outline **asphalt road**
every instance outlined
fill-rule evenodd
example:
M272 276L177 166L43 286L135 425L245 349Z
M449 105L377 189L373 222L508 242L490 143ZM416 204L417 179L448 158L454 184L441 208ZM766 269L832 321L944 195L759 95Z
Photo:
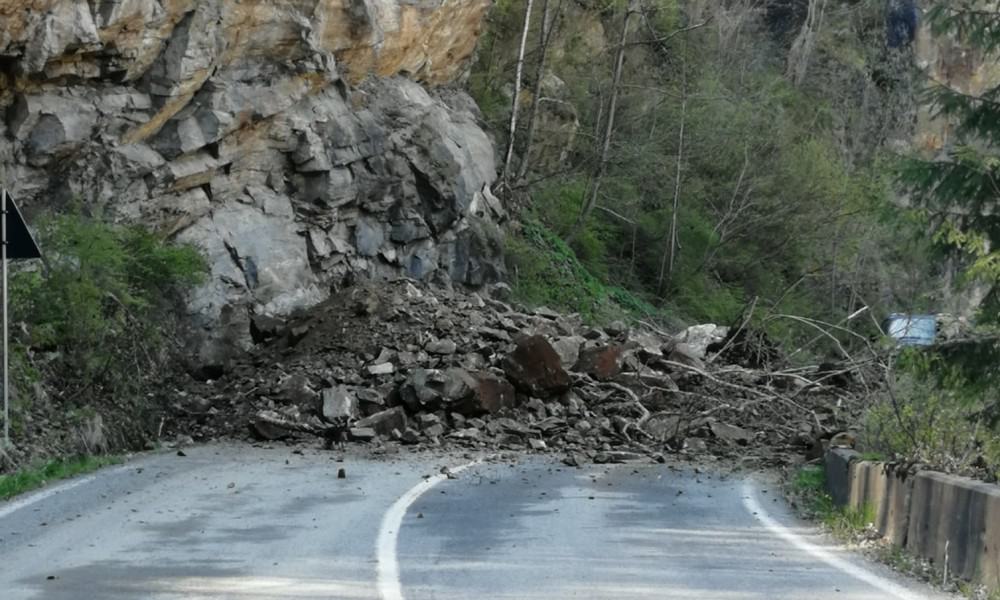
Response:
M812 529L794 520L765 480L713 474L664 465L593 466L572 470L545 458L470 466L451 479L440 474L441 466L469 463L468 456L419 456L374 460L307 450L295 455L290 448L208 447L184 450L189 456L155 455L0 506L0 597L5 600L232 599L367 598L406 599L543 598L630 599L634 598L852 600L945 598L831 545ZM346 469L347 479L337 479L338 468Z

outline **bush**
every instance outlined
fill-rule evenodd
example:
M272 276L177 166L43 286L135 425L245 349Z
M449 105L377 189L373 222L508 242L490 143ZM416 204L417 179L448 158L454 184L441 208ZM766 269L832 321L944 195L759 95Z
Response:
M969 380L946 359L935 353L911 349L903 353L886 390L877 395L865 414L862 441L866 450L926 463L947 471L983 476L994 481L1000 473L1000 423L995 392L992 388L985 388Z
M47 217L39 221L38 240L46 259L43 269L33 263L13 274L11 281L11 311L17 323L12 355L19 386L24 387L40 377L58 378L64 391L75 397L85 392L134 392L151 370L162 364L164 345L170 334L171 319L167 318L186 290L203 279L208 267L195 248L172 245L140 227L110 225L78 214Z

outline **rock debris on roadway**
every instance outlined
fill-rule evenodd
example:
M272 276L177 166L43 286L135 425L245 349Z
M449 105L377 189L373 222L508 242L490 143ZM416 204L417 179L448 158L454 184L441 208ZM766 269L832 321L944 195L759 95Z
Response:
M270 317L253 319L258 344L216 380L175 380L174 389L163 389L173 400L167 433L190 434L200 441L247 436L263 441L319 439L324 444L362 443L383 446L444 447L562 453L566 464L617 462L639 459L661 460L665 452L734 458L748 465L775 465L817 449L849 421L853 395L845 389L808 380L807 374L779 372L780 359L765 340L753 340L754 332L707 325L694 327L673 337L648 326L631 327L619 322L603 328L587 326L578 315L563 315L547 309L527 310L479 294L428 288L405 279L376 285L359 285L334 293L328 301L283 321Z

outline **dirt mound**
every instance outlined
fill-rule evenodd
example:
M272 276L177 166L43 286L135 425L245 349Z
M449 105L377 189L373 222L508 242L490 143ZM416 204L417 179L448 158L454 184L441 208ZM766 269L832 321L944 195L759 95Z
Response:
M259 344L216 381L184 381L161 392L172 408L165 434L189 434L199 441L231 436L273 440L318 436L328 444L355 442L562 452L567 463L614 461L645 456L656 458L666 452L729 457L757 463L782 463L792 454L799 455L844 427L853 397L840 388L814 383L805 376L774 371L777 355L768 358L767 369L705 363L705 351L651 328L632 329L619 322L604 328L588 327L575 315L564 315L542 308L529 312L481 295L423 288L407 280L376 285L360 285L337 293L327 301L284 322L263 316L253 319L253 335Z

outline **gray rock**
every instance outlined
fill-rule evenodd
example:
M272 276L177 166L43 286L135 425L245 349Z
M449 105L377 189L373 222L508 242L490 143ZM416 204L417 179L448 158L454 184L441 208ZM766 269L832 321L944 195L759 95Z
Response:
M643 424L642 429L654 439L660 442L666 442L679 436L682 432L682 423L679 417L672 415L655 415Z
M532 398L523 406L533 412L538 419L545 419L548 415L548 411L544 402L536 398Z
M361 409L364 414L370 414L385 409L385 400L382 394L375 390L367 387L356 390L356 395Z
M703 361L699 356L697 349L693 348L685 343L675 343L669 351L667 358L672 361L693 367L700 370L704 370L705 365Z
M358 11L358 23L318 34L314 23L340 22L342 6L330 4L251 7L215 0L201 0L179 12L156 0L38 2L19 8L0 34L0 54L8 58L10 71L30 76L32 84L0 97L5 145L0 151L0 173L14 174L15 195L26 205L42 208L71 197L118 222L142 223L204 251L211 275L190 298L192 348L202 363L219 364L251 344L248 314L286 315L324 300L328 283L349 275L382 279L405 275L475 286L497 282L504 273L499 223L507 216L489 188L496 176L496 154L473 101L460 91L441 88L431 93L415 80L446 84L461 73L487 2L475 0L459 10L429 5L413 9L416 21L399 20L400 3L386 0ZM342 80L338 68L356 70L355 56L376 62L363 66L388 76ZM438 40L429 45L404 42L412 33ZM390 62L403 77L379 62L382 50L395 52Z
M441 419L437 415L429 413L421 413L415 418L422 428L424 428L441 423Z
M443 436L445 432L444 426L440 423L437 423L424 428L423 431L424 435L430 438L437 438Z
M257 419L251 422L251 429L253 434L260 439L268 441L274 441L284 439L290 436L292 432L278 425L265 420Z
M395 407L377 413L365 418L358 420L355 424L356 428L373 428L377 434L386 437L392 437L392 430L403 431L407 428L407 417L405 411L402 407Z
M267 315L254 315L250 320L250 329L251 337L255 343L263 343L277 338L284 329L284 322L280 319Z
M508 302L512 300L513 296L513 289L507 284L502 282L498 282L489 287L489 297L501 302Z
M560 337L551 344L553 348L559 356L560 362L564 369L570 369L577 363L581 348L586 340L580 336Z
M753 438L752 433L742 428L724 423L720 422L714 422L709 426L714 436L720 439L742 445L746 444Z
M531 438L528 441L530 449L536 451L543 451L547 450L547 446L545 441L539 439Z
M686 438L683 442L683 449L690 453L705 453L708 449L705 440L698 438Z
M555 320L561 317L561 313L558 312L543 306L537 308L532 311L533 314L550 320Z
M703 324L689 327L679 334L676 338L677 343L683 343L693 357L704 360L706 357L708 345L720 342L725 338L729 331L728 327L720 326L713 324Z
M412 413L418 413L422 411L435 410L440 407L442 400L442 390L446 379L440 371L423 369L415 369L410 372L404 384L399 387L399 395L400 399Z
M444 380L442 388L442 394L450 401L457 402L471 397L477 389L478 385L477 379L466 370L459 368L449 368L444 371Z
M348 430L351 440L365 442L373 440L377 435L375 429L370 427L353 427Z
M664 342L660 337L652 333L640 332L632 332L629 337L629 343L637 346L641 356L646 359L653 358L658 358L663 356L662 349Z
M316 397L315 391L310 387L308 377L301 373L297 373L284 378L278 385L278 395L281 400L301 405L305 405L313 402Z
M604 330L610 337L619 337L628 333L629 329L627 325L622 321L615 321L604 327Z
M385 242L385 236L382 227L368 219L359 219L355 229L355 242L358 253L362 256L374 256L378 254L379 250Z
M358 401L352 392L344 386L336 386L338 387L323 389L321 395L321 415L327 422L334 423L353 422L359 415Z
M457 350L457 345L453 340L447 339L441 339L439 340L434 340L428 343L425 348L430 354L447 355L454 354Z
M367 374L375 376L391 374L395 372L395 366L389 362L370 365L366 368Z

